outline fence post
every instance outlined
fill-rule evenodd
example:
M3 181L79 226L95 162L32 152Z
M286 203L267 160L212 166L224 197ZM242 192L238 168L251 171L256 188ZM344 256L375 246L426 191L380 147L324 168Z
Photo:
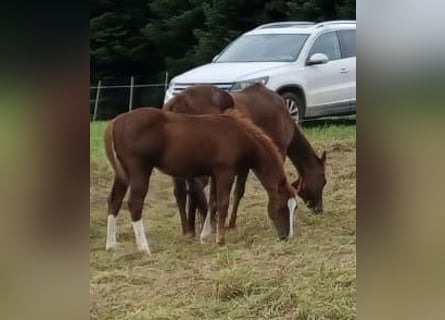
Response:
M101 84L101 80L98 81L98 82L96 94L94 110L93 117L93 121L97 121L96 120L98 109L98 107L100 95Z
M168 85L168 71L166 71L165 74L165 78L164 89L164 93L166 92Z
M129 111L131 111L132 110L133 98L134 79L134 78L132 75L130 82L130 89L129 106Z

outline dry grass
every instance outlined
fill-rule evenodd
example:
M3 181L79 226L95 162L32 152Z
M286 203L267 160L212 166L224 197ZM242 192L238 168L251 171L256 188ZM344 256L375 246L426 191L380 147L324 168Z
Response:
M237 230L227 233L227 246L223 248L215 246L213 236L202 246L198 240L181 236L179 219L174 200L170 178L156 171L152 178L143 216L153 257L148 257L136 252L128 211L122 210L119 217L118 234L119 247L113 252L104 251L106 232L106 200L112 176L104 157L102 147L102 133L105 123L96 123L91 126L91 169L90 274L91 307L90 312L92 319L355 319L356 284L355 279L355 124L334 124L310 127L304 130L317 150L328 149L327 185L325 191L325 215L313 215L303 206L299 207L296 221L297 238L287 242L278 242L265 210L267 202L266 194L255 177L250 174L245 197L241 203ZM288 162L287 171L293 178L296 174Z

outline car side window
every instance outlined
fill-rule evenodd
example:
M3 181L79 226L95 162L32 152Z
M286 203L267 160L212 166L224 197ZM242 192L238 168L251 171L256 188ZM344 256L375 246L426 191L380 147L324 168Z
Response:
M338 33L342 55L342 58L356 57L356 31L354 30L339 30Z
M321 35L317 38L313 44L308 57L309 58L316 53L321 53L326 54L330 61L340 59L341 57L339 42L335 31L331 32L328 32Z

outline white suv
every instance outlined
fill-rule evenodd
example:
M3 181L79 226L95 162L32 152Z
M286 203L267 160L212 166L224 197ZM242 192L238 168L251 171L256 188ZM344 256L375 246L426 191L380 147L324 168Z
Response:
M193 69L173 78L166 92L164 102L191 85L202 84L211 84L229 91L238 91L255 82L262 82L270 89L276 91L283 97L292 116L299 122L304 118L355 113L356 107L356 21L331 21L319 23L297 22L279 22L262 25L243 34L231 43L208 64Z

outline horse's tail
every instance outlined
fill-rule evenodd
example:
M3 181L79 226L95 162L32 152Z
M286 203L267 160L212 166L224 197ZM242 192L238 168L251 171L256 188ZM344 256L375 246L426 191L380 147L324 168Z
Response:
M114 172L116 177L119 178L125 182L128 182L128 175L125 171L117 155L115 148L113 129L114 129L114 119L109 124L105 130L104 135L104 140L105 152L111 166Z

